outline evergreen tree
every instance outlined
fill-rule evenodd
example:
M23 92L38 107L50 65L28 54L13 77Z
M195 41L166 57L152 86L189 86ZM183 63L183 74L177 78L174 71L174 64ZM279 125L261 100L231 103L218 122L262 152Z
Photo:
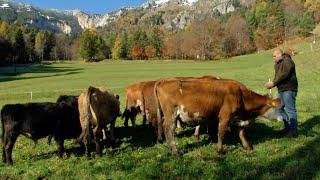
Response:
M85 61L90 62L94 61L96 56L99 51L99 49L97 41L98 36L96 32L92 30L88 30L83 33L81 42L80 51L80 55Z
M43 53L44 59L49 60L53 59L51 57L51 52L54 46L54 38L53 33L49 32L50 31L45 31L44 34L44 40L45 38L44 43L45 41L44 46Z
M154 28L151 34L150 41L150 42L153 48L154 53L153 56L160 57L162 56L163 45L164 41L163 43L163 38L162 36L159 28L155 28L155 30Z
M26 63L26 51L25 44L22 31L23 30L19 29L18 30L15 35L14 39L14 43L13 47L14 47L16 53L15 54L15 58L14 58L16 62L14 63Z

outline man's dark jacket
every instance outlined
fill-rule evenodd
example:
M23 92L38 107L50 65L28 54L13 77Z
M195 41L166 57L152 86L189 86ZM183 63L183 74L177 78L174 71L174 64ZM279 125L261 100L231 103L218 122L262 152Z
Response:
M291 58L290 55L286 54L283 54L283 59L282 59L276 63L275 64L274 69L275 67L275 77L273 83L274 81L274 86L277 86L278 90L278 92L288 91L289 90L294 91L298 91L298 83L296 75L295 64Z

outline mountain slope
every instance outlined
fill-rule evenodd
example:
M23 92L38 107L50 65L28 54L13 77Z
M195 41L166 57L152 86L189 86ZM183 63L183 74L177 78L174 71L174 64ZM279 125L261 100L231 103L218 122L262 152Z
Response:
M113 22L122 21L133 24L137 24L142 23L148 25L161 25L169 30L179 28L177 29L182 29L196 17L207 16L213 16L233 11L237 6L247 4L249 1L241 0L150 0L138 7L134 8L124 8L108 13L104 15L83 13L79 10L64 11L44 9L38 8L28 4L16 3L6 0L0 0L0 20L4 20L10 23L19 23L31 28L36 28L48 30L53 32L74 33L80 32L91 27L103 27ZM125 19L130 19L130 15L136 17L136 18L127 22Z

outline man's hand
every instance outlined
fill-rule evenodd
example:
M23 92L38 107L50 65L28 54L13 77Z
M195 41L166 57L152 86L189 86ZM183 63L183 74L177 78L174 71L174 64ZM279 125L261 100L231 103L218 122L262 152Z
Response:
M270 89L274 87L274 83L272 82L267 82L267 84L266 82L264 86L268 89Z

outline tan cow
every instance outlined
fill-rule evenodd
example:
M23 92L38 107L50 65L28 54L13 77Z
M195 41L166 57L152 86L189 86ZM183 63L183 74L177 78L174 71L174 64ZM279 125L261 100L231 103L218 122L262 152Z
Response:
M90 156L89 146L91 139L92 134L96 145L96 153L101 157L102 153L101 141L103 134L102 130L106 129L106 125L110 124L111 139L114 140L114 131L116 118L120 115L120 104L118 95L115 96L107 91L107 89L103 87L99 88L92 87L90 86L87 90L82 93L81 94L78 99L78 106L80 117L80 123L82 128L82 132L78 139L78 140L83 142L85 144L86 148L87 155Z
M211 80L218 80L222 78L216 76L206 75L207 76L195 77L177 77L166 79L158 80L160 81L164 81L169 80L167 81L173 80L177 80L179 83L179 92L182 92L183 87L185 82L191 81L204 79ZM158 135L157 136L157 140L158 142L162 142L163 140L162 136L163 132L162 123L163 125L162 117L158 117L157 119L161 119L161 121L158 121L157 124L157 130ZM200 125L197 125L195 129L194 136L198 139L199 139L200 129ZM154 118L154 116L157 116L157 114L162 114L159 112L157 112L157 109L153 109L150 114L151 114L150 116ZM181 121L179 117L176 122L178 128L181 128ZM153 94L155 97L154 91ZM153 107L155 107L154 105ZM157 105L156 107L158 107ZM155 92L155 89L154 90Z
M217 120L219 121L218 132L218 138L217 151L219 156L223 151L222 144L225 133L231 123L235 123L241 125L246 125L257 117L262 115L267 114L268 110L280 105L280 99L279 98L272 100L268 95L262 96L248 89L242 84L233 80L226 80L198 79L183 81L172 79L174 80L164 80L158 81L155 85L155 94L158 101L158 114L163 114L163 124L166 139L169 147L171 148L172 154L178 154L178 152L174 137L174 131L177 119L181 119L182 122L193 125L197 125L204 121L212 121ZM244 135L244 131L241 127L239 134L243 147L249 152L251 152L251 148ZM158 118L158 123L162 121L159 115Z
M128 86L125 91L126 97L126 106L124 111L122 115L122 120L123 118L125 119L124 126L127 127L128 127L128 121L130 118L133 127L136 127L135 121L138 114L144 111L143 103L142 90L143 87L146 82L140 82ZM144 118L143 123L145 123L145 117Z

